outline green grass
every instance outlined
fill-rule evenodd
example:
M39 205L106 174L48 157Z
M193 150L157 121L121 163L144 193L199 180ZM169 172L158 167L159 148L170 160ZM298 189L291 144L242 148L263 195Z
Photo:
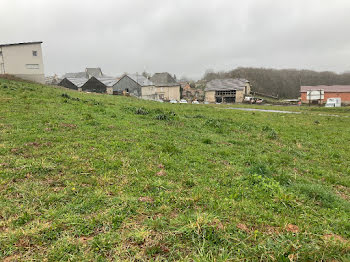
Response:
M224 110L219 105L175 105L138 100L134 98L80 93L63 89L0 79L0 259L27 261L104 261L117 260L248 261L350 261L350 116L350 112L345 108L337 110L342 117L323 116L318 113L333 113L332 109L282 107L287 110L299 110L304 113L298 115Z

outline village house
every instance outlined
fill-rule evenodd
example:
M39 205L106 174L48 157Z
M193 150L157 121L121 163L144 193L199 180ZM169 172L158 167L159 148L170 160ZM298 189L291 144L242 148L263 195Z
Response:
M301 98L301 102L304 103L320 103L322 104L326 102L330 98L341 98L341 102L345 104L350 104L350 85L337 85L331 86L321 85L319 86L301 86L300 92Z
M89 79L93 77L98 78L102 78L104 76L102 72L101 68L86 68L85 71L86 74Z
M204 90L199 88L192 88L190 84L187 82L182 82L181 85L181 97L182 99L186 99L188 101L195 101L195 100L199 101L203 101L204 99Z
M211 81L206 84L205 93L205 101L211 103L239 103L243 102L245 96L250 94L251 88L249 81L245 79L216 79Z
M169 73L163 72L165 73L157 73L153 75L150 79L154 84L156 88L156 95L157 95L159 99L166 101L173 100L180 100L180 85Z
M144 99L148 99L153 100L158 99L158 97L156 93L156 89L154 83L142 75L136 74L127 74L122 77L113 87L113 94L116 95L128 95L133 96Z
M42 42L28 42L8 44L0 44L0 74L7 74L16 76L16 77L40 83L45 83L44 68L42 50L41 46Z

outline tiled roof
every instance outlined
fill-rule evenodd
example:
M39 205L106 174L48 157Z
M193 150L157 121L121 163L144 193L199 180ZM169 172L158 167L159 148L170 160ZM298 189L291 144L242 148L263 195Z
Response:
M214 79L207 83L205 91L216 91L235 90L244 90L244 88L249 81L244 79Z
M179 86L180 84L176 82L176 81L169 73L165 72L163 73L156 73L152 76L150 80L156 85L154 86Z
M301 88L300 92L304 93L308 91L320 90L324 90L326 92L335 92L340 93L349 92L350 94L350 85L334 85L332 86L321 85L317 86L301 86Z

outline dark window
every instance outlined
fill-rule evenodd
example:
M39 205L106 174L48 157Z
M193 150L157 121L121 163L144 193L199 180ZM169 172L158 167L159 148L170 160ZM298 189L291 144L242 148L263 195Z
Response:
M37 51L32 51L33 56L37 56Z
M0 56L2 56L2 51L0 51Z
M127 88L124 90L128 93L129 93L129 89Z

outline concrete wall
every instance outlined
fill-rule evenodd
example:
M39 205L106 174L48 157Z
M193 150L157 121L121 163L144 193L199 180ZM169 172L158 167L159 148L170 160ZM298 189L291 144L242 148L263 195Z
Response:
M324 100L323 98L322 103L326 103L329 98L341 98L341 102L345 104L350 104L350 92L348 93L335 93L325 92L324 96ZM307 99L307 93L305 92L303 93L301 93L301 101L304 103L309 103L309 101Z
M163 86L165 87L160 86L159 88L157 85L156 89L156 93L159 97L160 99L167 100L175 100L179 101L180 99L180 85L178 86L169 87Z
M236 103L242 103L244 99L245 94L244 90L240 91L237 90L236 93Z
M142 96L141 94L142 99L150 99L154 100L157 99L156 90L155 86L145 86L141 88L141 90Z
M251 92L251 85L248 83L247 82L246 89L246 95L249 95Z
M209 91L205 92L205 101L210 103L214 103L216 102L215 95L215 91Z
M41 44L22 44L18 45L5 46L0 47L0 51L2 51L2 56L0 56L0 74L2 73L14 75L20 78L37 82L41 83L45 83L44 68L42 51ZM33 56L33 51L37 51L37 56Z
M107 94L113 95L113 88L111 87L107 87Z

